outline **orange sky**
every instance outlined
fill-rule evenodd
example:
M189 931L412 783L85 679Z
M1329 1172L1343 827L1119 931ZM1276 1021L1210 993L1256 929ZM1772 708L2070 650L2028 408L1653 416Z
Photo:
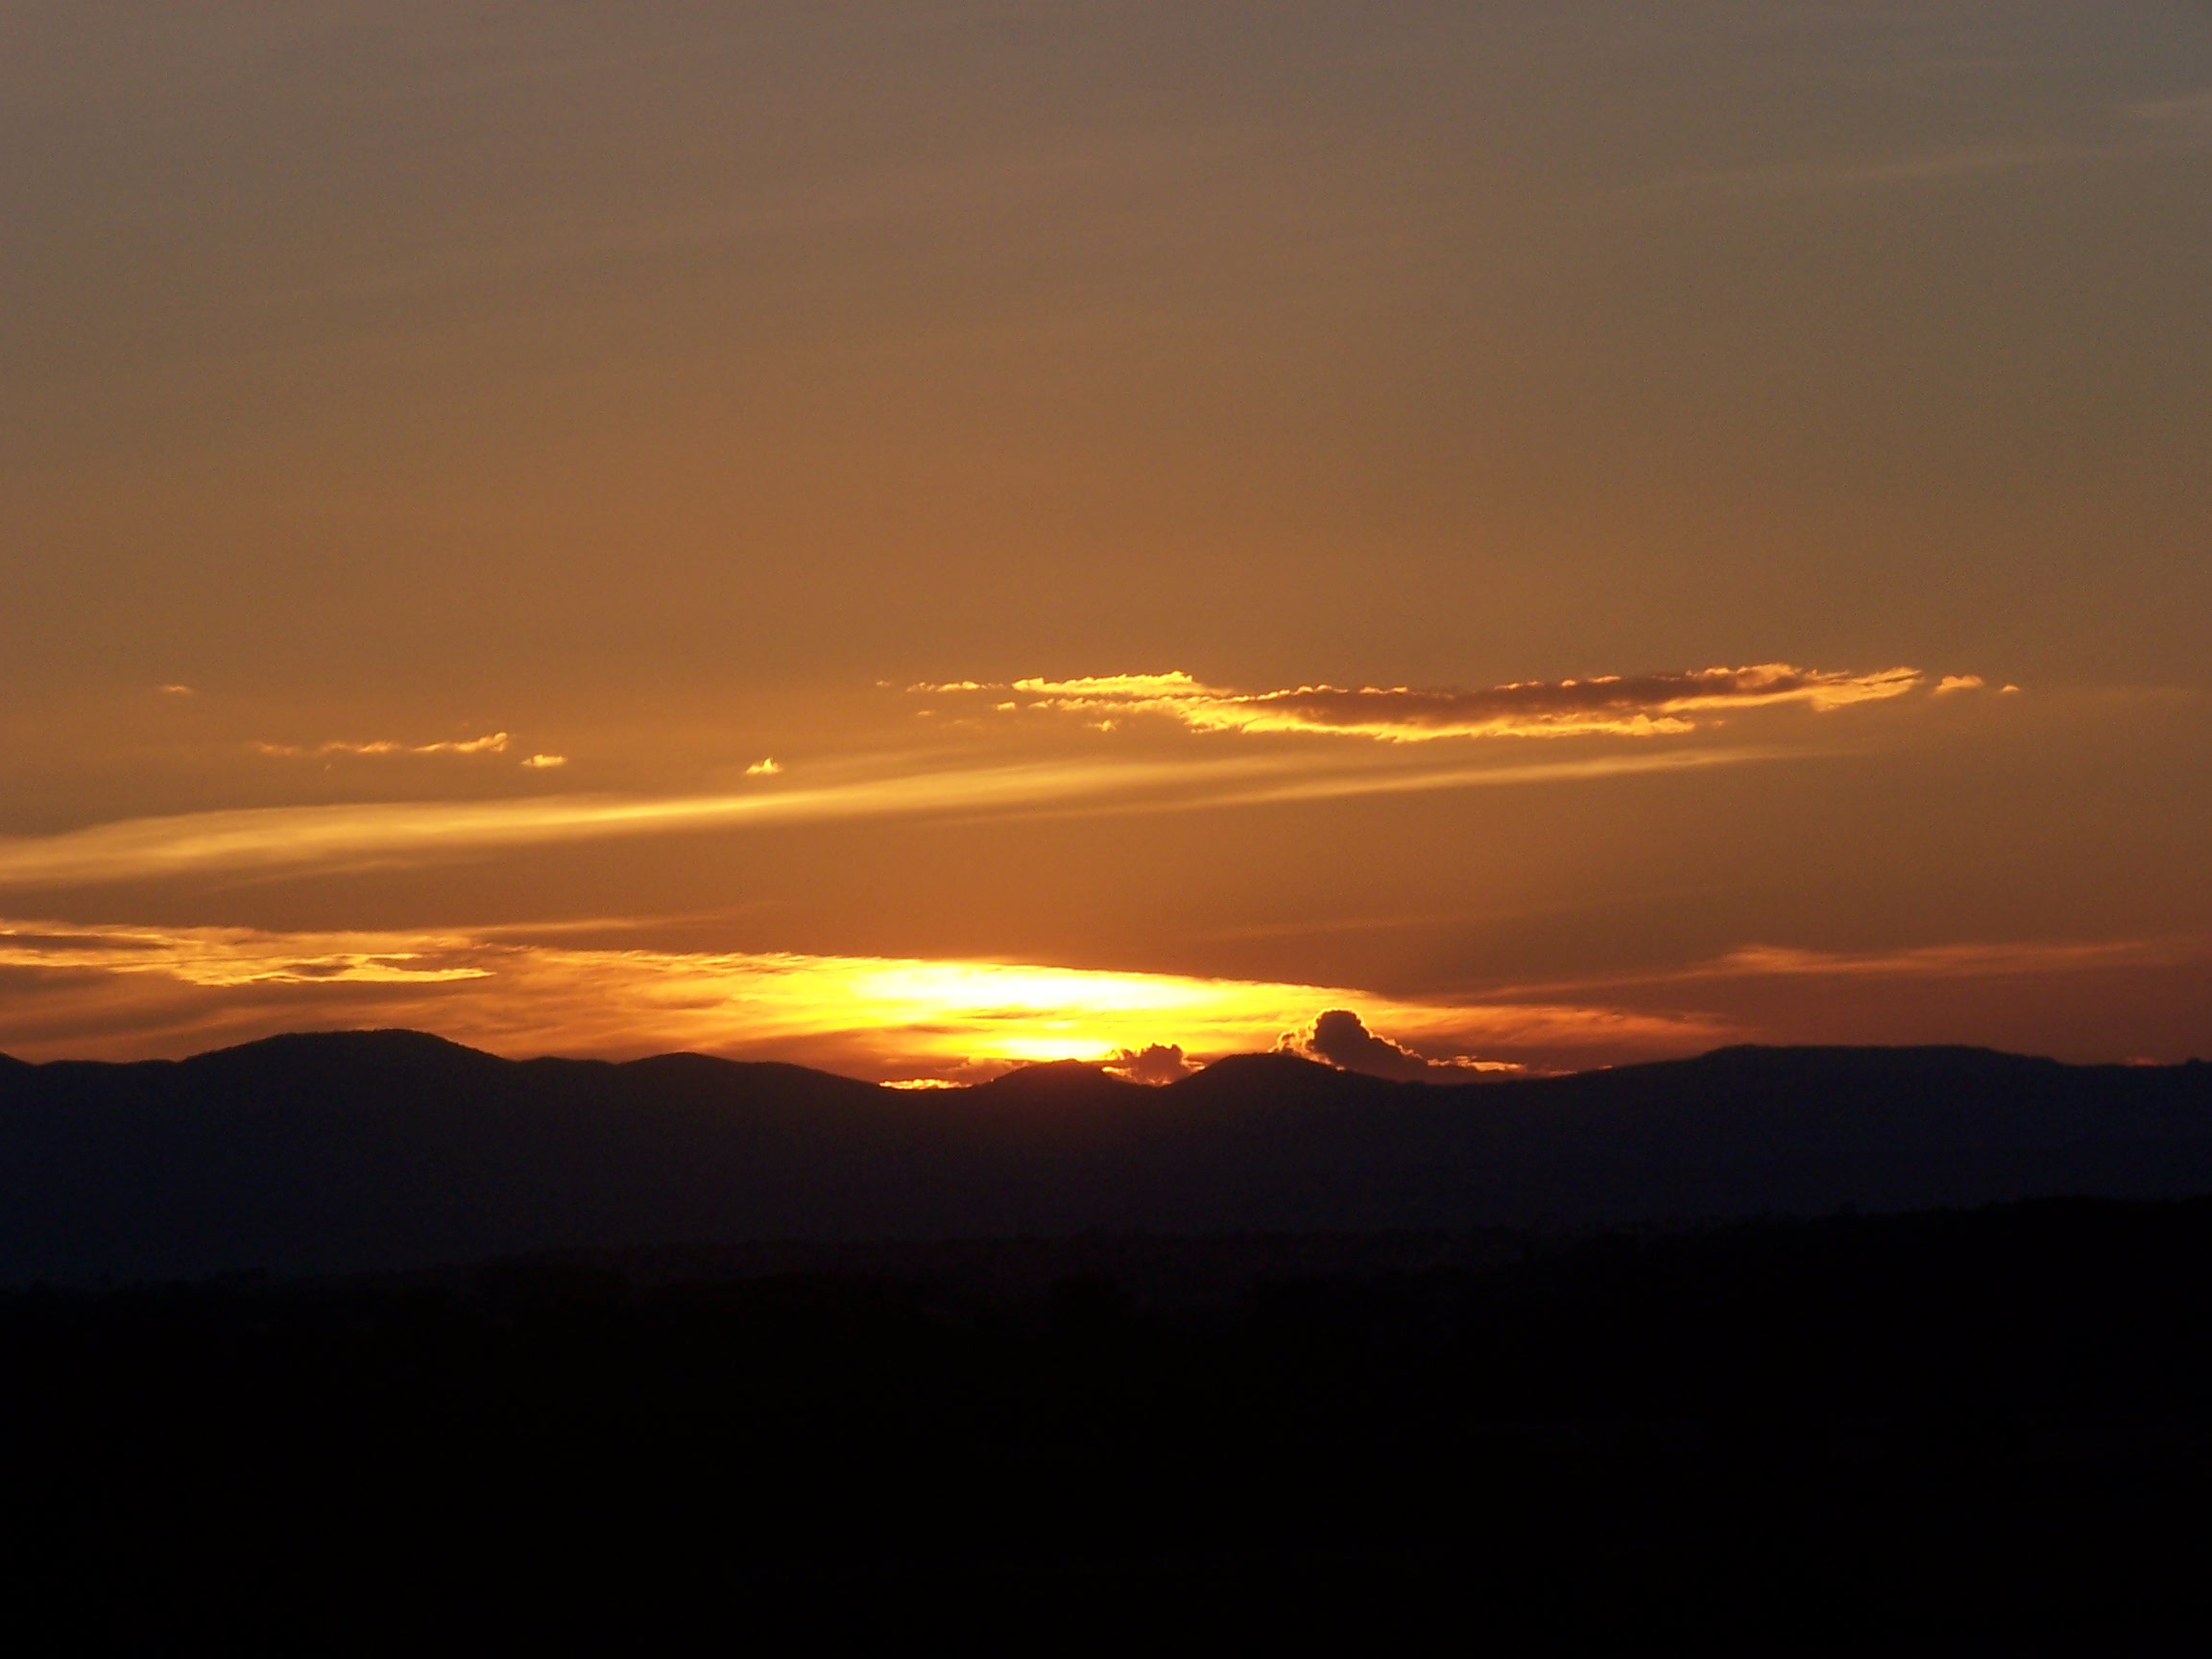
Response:
M28 1056L173 1054L285 1027L407 1022L506 1052L774 1054L878 1077L968 1079L1026 1058L1302 1045L1333 1007L1430 1061L1560 1069L1752 1041L1978 1042L2091 1060L2212 1054L2212 11L2175 3L1116 7L415 3L106 9L36 0L0 17L0 1050Z

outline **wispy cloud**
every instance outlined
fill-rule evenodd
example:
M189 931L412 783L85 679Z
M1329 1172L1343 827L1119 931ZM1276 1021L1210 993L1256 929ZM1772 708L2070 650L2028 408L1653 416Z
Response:
M976 817L1180 811L1583 781L1775 760L1803 750L1769 742L1647 746L1642 739L1684 736L1738 713L1787 706L1820 711L1895 700L1925 686L1927 676L1911 667L1854 673L1766 665L1512 684L1475 690L1313 685L1253 692L1207 685L1185 672L915 687L985 705L986 718L1007 720L1030 711L1077 716L1093 726L1154 720L1195 733L1319 736L1363 742L1193 748L1174 755L1085 752L998 765L947 764L950 755L817 764L797 783L773 757L745 766L743 787L709 794L664 796L565 795L242 808L124 820L39 837L0 838L0 887L160 879L239 870L280 872L427 863L550 843L898 816ZM512 739L505 732L411 746L393 740L255 746L271 756L473 756L505 752ZM1515 760L1440 742L1508 737L1608 738L1574 757ZM518 763L533 772L563 767L565 756L532 753ZM1980 682L1953 675L1938 686L1948 694Z
M388 739L362 741L332 740L311 746L255 741L252 746L255 752L269 757L293 757L421 756L469 756L505 752L511 741L511 734L503 731L469 739L436 741L424 744L409 744Z
M1945 182L2103 157L2119 153L2118 145L2057 141L1983 141L1880 158L1807 158L1678 175L1646 186L1631 194L1648 200L1686 199L1754 200L1859 191Z
M901 816L981 817L1057 812L1151 812L1573 781L1774 759L1781 751L1743 747L1494 766L1319 765L1298 756L1254 755L1149 760L1087 758L982 767L864 772L801 788L764 778L752 790L676 797L543 796L468 802L389 803L236 809L119 821L47 836L0 839L0 888L168 878L236 870L286 871L430 862L558 842Z
M2180 144L2212 144L2212 87L2183 95L2137 102L2127 107L2127 113L2170 142Z
M1974 978L2069 974L2104 969L2175 966L2212 954L2212 944L2194 937L2103 941L2031 941L1957 943L1860 952L1817 950L1759 945L1744 947L1685 973L1685 976L1796 976Z
M1863 950L1835 950L1753 943L1704 960L1657 970L1492 987L1485 994L1507 998L1595 998L1624 993L1635 988L1755 979L1924 980L1979 980L2069 975L2132 969L2165 969L2212 960L2212 939L2185 934L2125 939L1970 941Z
M917 685L915 692L990 698L995 711L1037 710L1078 713L1102 726L1133 718L1166 718L1198 732L1320 733L1403 743L1455 738L1606 736L1647 737L1685 733L1724 712L1790 704L1824 710L1904 696L1925 683L1921 670L1902 666L1869 673L1834 672L1769 663L1667 673L1511 683L1479 689L1311 685L1254 692L1208 685L1184 672L1022 680L998 685L968 682Z
M1599 1055L1695 1048L1724 1033L1711 1022L1559 1002L1425 1004L1337 987L980 961L580 948L457 931L318 933L17 922L0 924L0 970L11 973L12 997L0 1000L0 1049L30 1055L190 1052L221 1041L305 1025L410 1024L505 1053L634 1054L680 1048L801 1060L873 1078L973 1080L1023 1062L1076 1057L1160 1081L1191 1062L1299 1041L1328 1010L1355 1007L1423 1052L1459 1060L1539 1047Z
M2061 136L1981 137L1887 156L1795 157L1743 167L1709 169L1673 175L1617 194L1613 200L1662 203L1671 200L1756 200L1931 186L2040 169L2133 160L2198 152L2212 145L2212 89L2176 96L2122 103L2103 110L2092 128Z
M235 927L150 928L38 923L0 923L0 967L89 971L104 974L158 974L193 986L223 988L282 984L423 984L487 976L489 969L451 960L463 941L452 935L409 936L354 932L278 934Z

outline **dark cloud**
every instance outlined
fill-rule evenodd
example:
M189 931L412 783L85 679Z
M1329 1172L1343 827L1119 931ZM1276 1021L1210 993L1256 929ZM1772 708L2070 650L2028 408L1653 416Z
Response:
M1313 685L1256 691L1211 685L1185 672L1020 680L1000 685L969 681L911 686L909 691L954 695L1013 693L1021 702L998 701L998 709L1049 709L1096 717L1094 724L1133 715L1165 716L1201 732L1311 733L1403 743L1446 738L1596 734L1648 736L1695 731L1707 718L1744 709L1791 704L1822 710L1904 696L1926 682L1920 670L1902 666L1870 673L1814 670L1781 662L1666 673L1515 683L1478 689Z
M1874 674L1824 672L1777 663L1749 667L1512 684L1473 690L1314 686L1244 695L1240 701L1253 708L1293 714L1311 728L1354 732L1398 728L1473 734L1535 730L1616 730L1625 723L1674 724L1688 730L1690 713L1771 703L1802 703L1823 708L1898 696L1917 685L1922 678L1914 669L1895 669Z
M1477 1073L1521 1070L1521 1067L1462 1057L1435 1061L1367 1028L1358 1014L1347 1009L1332 1009L1319 1015L1310 1030L1288 1041L1285 1046L1342 1070L1387 1078L1426 1081L1471 1081Z
M1175 1082L1197 1068L1186 1058L1184 1049L1178 1045L1152 1044L1142 1050L1122 1049L1117 1059L1106 1064L1104 1070L1128 1081L1149 1085L1163 1085Z

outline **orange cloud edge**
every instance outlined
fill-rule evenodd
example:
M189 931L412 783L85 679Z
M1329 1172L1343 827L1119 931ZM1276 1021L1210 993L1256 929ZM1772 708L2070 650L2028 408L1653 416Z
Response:
M1482 688L1310 685L1256 691L1209 685L1181 670L1059 679L1033 677L999 683L966 681L917 684L909 692L989 700L993 712L1045 711L1079 714L1106 730L1126 717L1161 717L1197 732L1320 734L1406 743L1462 738L1608 736L1644 738L1685 733L1732 710L1796 705L1819 711L1900 698L1927 685L1929 676L1917 668L1900 666L1865 673L1814 669L1771 662L1671 672L1508 683ZM1979 675L1942 675L1934 688L1943 696L1983 687Z

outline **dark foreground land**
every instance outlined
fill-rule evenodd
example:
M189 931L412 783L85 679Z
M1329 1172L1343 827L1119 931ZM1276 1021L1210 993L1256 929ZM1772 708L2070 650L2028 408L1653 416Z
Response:
M562 1250L757 1240L947 1239L1108 1234L1202 1236L1610 1225L1656 1219L1935 1210L2061 1194L2152 1200L2212 1191L2212 1065L2082 1067L1969 1048L1746 1048L1572 1076L1458 1087L1362 1077L1282 1054L1236 1055L1166 1088L1143 1089L1078 1065L1033 1067L972 1090L904 1093L789 1066L671 1055L635 1062L508 1061L413 1032L292 1034L175 1063L25 1065L0 1057L0 1285L132 1283L258 1270L284 1277L390 1271Z
M19 1650L219 1640L228 1649L353 1650L435 1640L656 1645L674 1629L773 1651L858 1636L1031 1649L1358 1647L1883 1649L2019 1637L2139 1646L2203 1629L2212 1610L2212 1203L2050 1200L1972 1211L1551 1238L1497 1232L615 1253L363 1280L10 1293L0 1301L0 1452L8 1474L0 1610Z

